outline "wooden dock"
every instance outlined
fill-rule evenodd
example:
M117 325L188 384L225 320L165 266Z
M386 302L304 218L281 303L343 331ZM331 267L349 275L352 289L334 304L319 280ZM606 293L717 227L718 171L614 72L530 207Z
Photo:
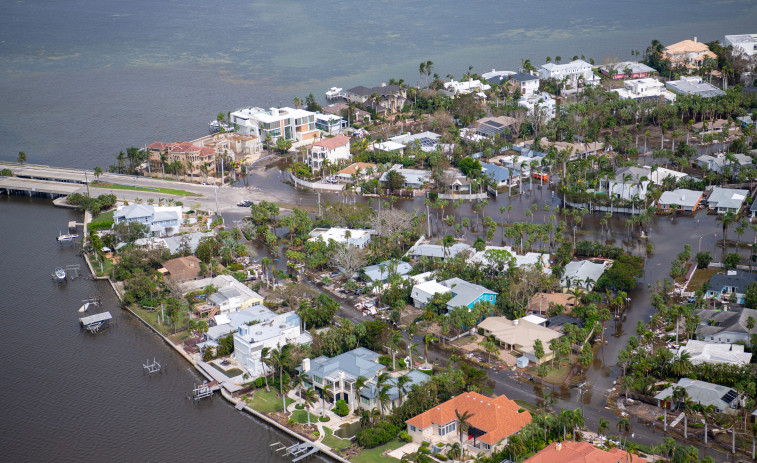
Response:
M92 333L96 333L103 327L107 325L112 318L111 312L101 312L103 313L96 314L89 316L79 318L79 320L81 327Z

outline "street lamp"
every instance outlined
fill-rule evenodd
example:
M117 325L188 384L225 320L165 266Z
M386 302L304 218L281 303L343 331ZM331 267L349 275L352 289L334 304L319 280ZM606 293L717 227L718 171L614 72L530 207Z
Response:
M700 236L699 240L698 251L699 252L701 252L701 241L703 237L704 236Z

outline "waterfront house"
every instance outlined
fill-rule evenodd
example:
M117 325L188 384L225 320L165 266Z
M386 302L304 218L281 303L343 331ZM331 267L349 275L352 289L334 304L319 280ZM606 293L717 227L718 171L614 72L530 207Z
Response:
M649 169L630 166L617 169L614 177L607 182L607 186L608 194L629 201L636 197L641 200L646 199L647 188L650 182L649 179L650 173Z
M162 263L163 267L167 272L171 279L176 282L180 282L197 278L200 272L200 266L201 260L194 256L186 256L168 260Z
M504 81L508 80L511 75L517 74L512 71L497 71L494 69L491 70L493 71L484 73L481 76L482 79L492 85L498 85Z
M313 172L319 171L326 162L332 165L335 165L342 161L351 159L350 146L350 138L343 135L336 135L338 136L324 138L314 143L308 147L306 162Z
M666 90L665 84L653 78L643 78L641 79L628 80L623 83L623 88L616 89L612 90L617 93L620 99L648 100L653 101L659 101L661 96L667 102L675 102L676 98L676 94L670 91Z
M549 264L550 255L546 253L529 252L524 255L517 254L510 246L485 246L484 250L475 252L469 257L468 262L472 264L477 264L486 267L496 266L498 270L503 271L508 269L510 264L516 268L539 268L546 273L550 273Z
M337 181L345 183L355 183L355 181L360 182L368 179L372 176L369 173L375 172L376 164L363 162L358 162L349 165L335 174Z
M672 44L664 48L661 58L670 60L671 64L673 68L681 66L691 69L699 69L704 63L705 59L717 60L717 56L709 48L706 44L699 42L695 36L693 40L686 40Z
M262 144L260 138L254 135L231 132L225 132L223 133L213 133L194 140L190 141L191 144L215 150L216 157L227 155L231 155L236 161L253 161L259 158L262 153ZM203 175L203 171L197 172L202 165L193 163L191 176ZM226 165L226 173L231 169ZM212 174L216 167L210 170Z
M183 250L187 250L192 253L194 253L202 239L209 236L214 236L215 232L211 230L210 232L194 232L160 238L172 254L175 254Z
M348 122L353 123L359 122L370 123L372 119L370 112L355 107L351 108L352 115L349 114L350 109L348 105L344 103L334 103L336 104L331 104L322 108L323 113L326 114L336 115L348 120Z
M451 152L454 148L454 144L447 144L441 143L441 135L428 131L415 134L406 133L389 138L386 143L388 147L393 147L395 142L403 146L402 151L407 147L416 146L422 151L428 153L439 151L447 153Z
M411 291L411 297L413 301L413 305L417 308L422 308L437 294L447 294L451 289L443 285L434 280L430 280L414 285Z
M373 282L382 282L387 280L389 276L395 274L401 276L408 275L412 269L412 267L409 263L402 261L396 261L388 260L377 264L364 267L363 270L366 280Z
M634 455L629 455L626 451L616 447L606 450L595 447L590 443L585 441L567 441L551 443L531 457L525 460L524 463L634 463L646 463L650 460Z
M657 401L659 407L674 409L678 409L682 403L673 400L673 392L675 388L683 388L687 393L686 398L695 404L699 404L705 406L712 405L718 413L732 413L741 406L741 399L739 393L732 388L703 381L686 378L682 378L673 386L667 387L654 397Z
M208 297L208 303L219 308L220 312L222 313L244 309L255 304L262 304L263 300L262 296L234 278L232 275L219 275L212 278L206 278L198 280L186 281L179 286L183 294L199 291L211 285L217 292Z
M277 314L260 305L253 308L257 311L254 320L239 325L234 335L234 356L248 372L251 379L270 373L272 369L261 362L262 348L279 349L288 344L306 344L312 341L312 337L308 332L301 330L301 320L295 311Z
M459 442L460 431L457 414L469 414L467 434L463 440L464 452L475 455L482 452L488 456L507 445L508 438L522 429L531 422L531 415L516 403L503 395L493 398L488 397L475 392L465 392L406 421L409 434L415 443L429 442L432 451L442 449L448 444Z
M540 80L550 79L554 79L558 81L562 81L566 78L572 87L577 87L580 80L586 85L595 85L599 83L600 79L593 72L592 64L580 59L565 64L547 63L541 66L538 71Z
M478 324L478 328L483 331L485 336L493 336L499 344L512 351L519 353L538 365L552 360L554 353L549 347L549 342L553 339L561 337L561 333L523 318L512 320L502 316L497 316L486 318ZM545 355L539 360L536 356L534 346L537 340L541 340Z
M360 347L331 358L323 356L314 359L304 358L297 370L309 377L305 387L314 387L319 394L327 384L331 386L330 391L333 396L333 402L344 400L353 411L358 408L371 409L383 406L378 399L377 383L381 374L385 372L386 367L378 362L379 354L364 347ZM391 377L383 384L389 386L388 394L389 402L384 403L383 408L391 410L400 403L396 377ZM407 396L407 392L415 385L423 384L431 378L427 375L417 371L411 371L403 376L408 376L409 381L404 387L405 391L402 395L403 402ZM363 377L367 383L359 391L355 387L356 379Z
M239 127L238 133L255 135L262 140L268 140L272 143L276 143L282 137L286 140L295 142L315 139L320 132L315 126L315 113L302 109L296 109L288 107L264 109L257 107L250 107L237 110L230 114L231 123Z
M178 232L183 219L182 206L156 206L135 203L127 206L121 205L114 214L114 223L139 223L148 226L151 233L157 234L158 236L171 235Z
M319 240L328 243L332 241L349 246L353 246L362 249L366 247L370 241L372 234L375 234L375 230L365 229L326 228L317 228L310 232L308 241L314 241Z
M690 95L699 96L703 98L708 98L725 95L724 91L707 82L702 81L701 77L697 76L690 77L682 77L678 80L670 80L665 83L667 89L677 94L684 95Z
M156 142L147 146L151 168L156 174L174 163L179 163L181 167L182 171L186 170L186 175L193 177L201 177L204 173L204 166L208 165L211 166L210 172L215 172L216 154L216 149L195 144L191 142L182 142L170 143ZM175 172L178 177L179 173Z
M743 343L749 347L751 344L751 336L757 333L757 327L748 328L750 317L757 320L757 310L739 307L727 310L702 309L694 312L699 318L699 325L697 328L697 337L699 340L717 343Z
M406 90L398 85L391 85L381 84L380 86L369 88L362 86L354 87L346 91L345 96L347 100L373 108L377 113L391 115L402 110L407 100Z
M454 296L447 302L448 311L458 307L466 307L471 310L477 304L487 302L493 306L496 302L497 293L477 284L471 283L456 277L441 282L441 284L449 288Z
M689 340L686 345L682 346L678 349L673 351L676 356L686 353L690 356L690 360L693 365L698 365L703 363L718 364L741 365L747 365L751 362L752 352L745 352L745 346L741 344L718 343L696 340Z
M335 114L325 114L315 113L315 127L323 133L330 135L341 135L346 128L348 128L348 121L340 116Z
M746 199L748 195L749 191L740 189L730 189L718 187L715 187L707 199L708 208L711 210L715 210L720 214L729 211L736 213L738 213Z
M684 189L675 189L677 190L663 192L657 202L657 209L663 211L668 211L677 210L687 212L693 212L698 209L703 198L703 192Z
M451 93L453 98L454 96L474 93L480 97L485 97L484 92L491 89L491 86L478 80L470 79L466 81L455 81L454 79L443 84L445 90Z
M757 53L757 34L751 34L729 35L724 36L724 47L732 46L735 53L740 53L749 57L754 57Z
M644 79L653 75L657 70L639 62L626 61L607 65L601 67L600 72L604 75L614 80L627 79Z
M516 89L520 91L522 97L527 97L537 94L539 87L539 77L528 73L519 73L510 75L508 79L513 86L513 89Z
M605 271L610 261L603 263L595 263L587 260L569 262L564 268L563 275L561 279L561 286L567 289L576 288L580 288L590 292L596 283Z
M514 118L507 116L498 116L496 117L486 117L479 119L475 122L476 133L481 136L488 137L502 136L512 133L517 122Z

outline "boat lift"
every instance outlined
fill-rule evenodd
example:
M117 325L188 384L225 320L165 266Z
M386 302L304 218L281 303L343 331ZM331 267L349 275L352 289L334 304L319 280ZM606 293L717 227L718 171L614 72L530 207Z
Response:
M212 386L214 386L215 382L208 383L206 380L204 383L199 386L195 384L193 389L192 394L193 399L197 402L205 398L212 398L214 390Z
M162 366L154 357L153 362L149 362L149 359L143 364L143 368L147 374L158 373L162 373Z
M94 334L98 333L100 329L107 326L112 318L111 312L104 312L86 317L81 317L79 320L81 327Z
M319 451L319 448L310 442L305 442L287 446L279 441L269 445L276 453L286 457L293 457L292 463L295 463L308 457L313 455Z

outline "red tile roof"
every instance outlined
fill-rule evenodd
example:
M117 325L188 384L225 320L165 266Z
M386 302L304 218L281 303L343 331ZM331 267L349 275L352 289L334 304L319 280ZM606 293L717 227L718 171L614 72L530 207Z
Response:
M406 421L406 423L421 429L427 428L433 424L444 425L456 420L456 410L460 413L467 411L473 414L467 421L470 425L485 432L478 440L491 445L495 445L503 439L519 431L532 420L529 411L517 412L521 407L505 396L501 395L493 399L474 392L466 392Z
M567 441L560 443L552 443L523 463L553 463L557 462L564 463L630 463L628 459L625 451L615 448L606 451L595 447L591 444L587 442L580 442ZM632 463L647 463L647 460L638 456L633 456Z
M158 142L148 145L148 149L163 151L167 150L171 153L183 154L190 153L195 153L203 157L210 156L215 153L215 149L195 145L190 142L179 142L171 143Z
M313 144L313 146L319 146L329 150L337 148L345 145L350 142L350 137L342 135L337 136L323 139Z

